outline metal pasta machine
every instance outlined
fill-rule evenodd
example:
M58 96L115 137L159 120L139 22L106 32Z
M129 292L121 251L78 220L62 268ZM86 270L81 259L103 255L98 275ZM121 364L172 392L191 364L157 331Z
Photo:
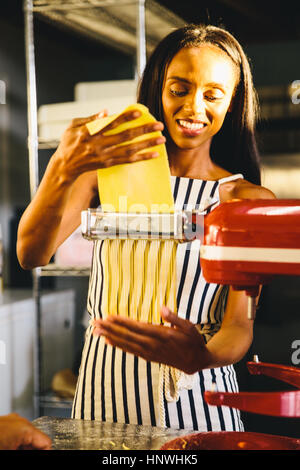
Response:
M251 320L255 318L256 305L255 300L259 292L259 287L270 282L275 275L300 275L300 200L256 200L233 200L222 203L212 210L216 200L209 198L203 206L196 210L188 211L176 211L172 213L114 213L104 212L99 209L90 209L82 212L82 234L86 239L126 238L137 239L160 240L173 239L181 243L189 242L197 239L201 240L200 262L203 274L207 282L233 286L237 290L244 290L249 297L248 315Z

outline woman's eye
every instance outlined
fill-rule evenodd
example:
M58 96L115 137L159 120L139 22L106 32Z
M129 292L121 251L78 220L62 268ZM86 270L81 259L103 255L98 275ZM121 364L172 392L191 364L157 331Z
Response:
M207 94L206 96L205 94L205 98L209 101L217 101L222 99L222 96L220 95L215 95Z
M210 101L214 101L220 98L217 97L208 95L205 97L205 98Z
M187 92L184 90L182 90L170 89L171 94L172 94L179 97L184 96Z

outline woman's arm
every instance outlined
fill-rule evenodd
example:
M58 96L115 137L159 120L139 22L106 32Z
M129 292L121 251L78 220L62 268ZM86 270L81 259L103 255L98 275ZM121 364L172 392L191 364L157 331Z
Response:
M30 269L48 264L51 258L55 253L58 247L80 224L80 215L81 211L93 206L96 194L95 185L97 181L95 172L86 173L78 177L73 184L67 184L59 181L59 177L56 176L55 165L51 162L47 169L35 196L23 214L18 227L17 250L17 255L21 266L25 269Z
M243 291L235 291L230 286L228 295L226 307L220 330L217 332L207 344L206 368L214 368L236 363L242 359L251 345L253 337L253 320L249 320L247 315L248 303L248 299L246 295Z
M124 122L135 119L141 115L140 111L130 111L121 115L95 135L91 136L85 124L100 116L97 115L81 119L75 119L64 133L58 148L51 158L35 196L21 218L18 230L17 247L17 255L21 266L25 269L30 269L47 264L60 244L80 225L80 211L92 206L98 191L97 187L96 172L97 168L105 168L115 165L134 162L156 157L150 148L166 141L163 137L148 138L142 141L129 144L124 144L139 136L163 129L163 124L156 122L134 127L115 135L109 136L103 135L109 130L117 127ZM148 147L149 151L142 154L140 152Z

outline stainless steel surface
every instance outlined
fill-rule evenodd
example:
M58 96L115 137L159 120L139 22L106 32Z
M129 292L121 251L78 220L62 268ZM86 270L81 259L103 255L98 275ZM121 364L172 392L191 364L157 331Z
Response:
M89 267L73 266L61 266L54 263L51 263L47 265L40 268L39 269L39 275L43 277L47 277L51 276L56 277L56 276L65 277L84 277L89 276L90 272L90 268Z
M248 313L247 311L248 319L251 320L255 320L256 316L256 308L257 310L256 301L256 297L248 296Z
M137 47L136 55L137 61L137 75L139 81L142 78L143 72L146 65L146 40L145 17L145 0L138 0L137 7L136 33Z
M36 81L35 58L33 11L33 0L24 0L23 9L24 7L24 19L25 41L26 74L27 76L27 98L28 104L27 108L28 112L28 141L29 163L30 189L32 199L37 189L39 179L38 160L38 136L37 113L37 102Z
M112 451L117 450L159 450L164 443L177 437L184 435L191 434L192 430L178 430L147 426L131 425L116 423L105 423L98 421L92 421L72 419L63 419L44 416L33 421L33 424L39 429L47 434L52 440L54 450L108 450Z
M138 54L139 46L144 61L144 53L150 53L158 42L166 35L174 29L184 25L185 21L167 8L153 0L33 0L33 10L41 19L59 27L67 29L73 32L100 42L128 54Z
M134 214L130 213L109 213L94 209L90 209L82 212L82 233L85 238L90 239L147 239L173 239L180 240L184 238L184 227L187 222L186 214L182 212L176 212L171 214L147 213Z
M39 183L38 144L37 105L36 75L35 62L34 29L33 4L33 0L23 0L24 18L25 42L26 73L27 85L28 143L29 165L29 172L31 199L34 197ZM37 269L32 269L33 283L33 293L36 303L35 316L36 314L36 328L35 332L36 338L34 344L34 413L37 417L40 413L39 401L40 389L40 381L41 359L39 350L41 341L40 300L39 278Z

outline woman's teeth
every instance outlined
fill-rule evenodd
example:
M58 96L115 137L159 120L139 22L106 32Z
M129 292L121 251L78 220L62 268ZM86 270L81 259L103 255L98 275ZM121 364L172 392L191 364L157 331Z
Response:
M203 123L193 123L188 121L182 120L180 120L178 121L181 126L185 128L193 130L197 130L201 129L206 125Z

